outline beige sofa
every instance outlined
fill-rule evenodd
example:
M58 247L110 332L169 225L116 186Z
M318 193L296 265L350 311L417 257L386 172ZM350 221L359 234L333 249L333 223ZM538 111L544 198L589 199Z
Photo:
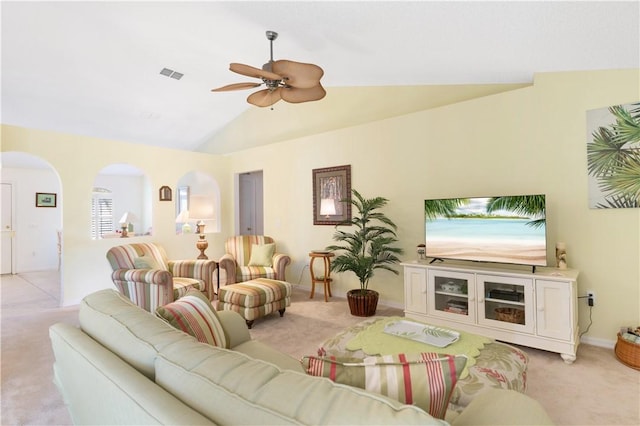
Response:
M50 336L55 357L54 378L65 400L75 424L327 424L448 424L430 416L421 409L352 387L336 384L326 379L306 375L298 361L259 342L251 339L243 319L233 311L220 311L219 315L232 349L222 349L198 342L192 337L173 328L153 315L141 309L113 290L103 290L87 296L82 302L79 313L80 328L64 323L55 324L50 329ZM537 402L517 392L497 390L476 399L456 419L448 419L455 425L488 424L551 424L549 418Z

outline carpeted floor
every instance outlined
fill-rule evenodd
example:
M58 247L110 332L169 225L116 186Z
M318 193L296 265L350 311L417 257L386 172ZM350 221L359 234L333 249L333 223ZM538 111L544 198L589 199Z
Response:
M52 324L61 321L77 324L77 308L57 308L60 289L55 272L39 272L11 276L1 276L2 327L1 366L1 411L0 424L5 425L64 425L72 423L61 398L52 380L53 355L49 344L48 327ZM530 356L527 394L541 402L555 422L560 425L640 425L640 373L619 363L610 349L581 345L574 365L566 365L558 354L527 348L523 348ZM309 299L308 289L295 287L293 302L282 318L275 314L256 321L251 332L253 337L297 358L307 354L313 354L320 343L347 327L363 320L349 314L346 300L335 296L326 304L321 291L314 299ZM379 305L377 315L402 315L401 310Z

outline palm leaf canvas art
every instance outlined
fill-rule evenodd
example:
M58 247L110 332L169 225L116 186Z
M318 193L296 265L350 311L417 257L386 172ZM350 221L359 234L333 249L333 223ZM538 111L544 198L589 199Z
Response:
M640 102L631 104L617 105L606 108L587 111L587 120L588 132L587 151L589 182L589 208L635 208L640 207Z

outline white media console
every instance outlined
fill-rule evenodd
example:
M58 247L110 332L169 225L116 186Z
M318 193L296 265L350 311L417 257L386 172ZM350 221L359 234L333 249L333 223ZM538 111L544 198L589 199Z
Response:
M559 353L567 364L575 361L579 338L577 307L577 279L579 272L571 269L537 268L536 272L517 269L460 264L447 262L430 264L426 261L403 262L404 272L405 316L431 324L445 326L491 337L497 340Z

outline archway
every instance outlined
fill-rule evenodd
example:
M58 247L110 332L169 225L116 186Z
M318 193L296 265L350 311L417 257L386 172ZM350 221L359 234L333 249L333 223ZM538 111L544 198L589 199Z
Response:
M2 167L3 200L2 215L2 247L3 257L8 252L10 256L9 273L13 274L40 271L61 271L63 254L62 205L63 201L61 180L56 170L44 159L27 153L10 151L0 153L0 160ZM60 285L58 299L61 300L63 284L60 276ZM7 208L5 202L11 203Z

